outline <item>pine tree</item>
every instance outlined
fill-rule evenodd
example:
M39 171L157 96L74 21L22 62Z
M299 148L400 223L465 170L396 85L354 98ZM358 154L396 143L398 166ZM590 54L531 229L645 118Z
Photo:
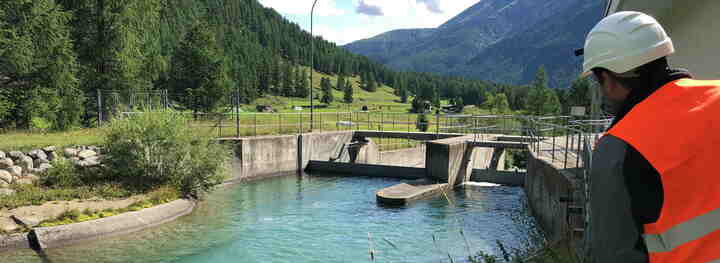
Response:
M227 67L216 45L216 40L213 33L208 29L209 25L203 22L197 22L186 35L182 43L173 56L173 62L171 70L171 89L178 94L182 94L180 101L195 112L207 112L214 111L220 104L222 98L227 95L232 84L228 76Z
M408 99L408 93L406 88L401 86L399 90L399 94L401 103L407 103Z
M378 83L377 85L375 78L373 74L369 74L366 85L366 90L369 92L376 92Z
M526 100L526 109L530 114L537 115L543 115L547 112L544 111L544 106L548 99L546 95L548 94L547 80L547 76L543 66L541 66L538 71L534 80L531 87Z
M493 100L493 108L495 113L498 113L502 114L507 113L510 111L509 103L507 97L504 93L500 93L495 96Z
M280 95L281 93L282 78L283 78L282 74L282 70L280 58L276 57L273 61L272 73L271 78L271 94L276 95Z
M334 98L332 92L332 85L329 78L322 78L321 81L321 85L322 95L321 102L324 103L329 104L333 102Z
M291 63L284 63L284 72L282 88L282 95L288 97L290 97L294 95L295 78L295 74L292 65L289 64Z
M0 1L0 77L0 126L14 126L20 128L27 128L33 119L39 118L44 122L50 124L51 128L66 129L78 124L82 112L84 99L77 76L78 70L69 24L72 14L64 11L53 0L36 0L32 1Z
M352 83L348 82L347 83L343 85L344 89L344 93L343 100L344 102L349 104L353 102L354 101L353 94L354 93Z
M296 89L295 87L296 96L301 98L305 98L309 96L308 81L308 75L307 71L303 70L299 70L302 71L300 75L299 73L299 78L296 82Z
M337 78L337 82L335 88L340 91L344 91L345 89L345 77L342 75L341 75Z

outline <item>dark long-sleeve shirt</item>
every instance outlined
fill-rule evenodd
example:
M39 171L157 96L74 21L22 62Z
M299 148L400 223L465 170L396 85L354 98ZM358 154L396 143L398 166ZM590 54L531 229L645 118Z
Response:
M630 145L618 138L611 135L605 135L599 143L593 157L593 165L590 175L590 212L592 216L588 230L588 248L590 252L592 262L648 262L647 250L642 237L644 224L654 223L658 220L664 199L662 184L660 176L656 169L652 166L643 155ZM665 76L657 76L649 80L646 87L632 90L622 111L618 113L614 121L613 126L623 119L625 115L631 111L634 106L641 102L662 86L674 80L691 77L687 71L667 69Z

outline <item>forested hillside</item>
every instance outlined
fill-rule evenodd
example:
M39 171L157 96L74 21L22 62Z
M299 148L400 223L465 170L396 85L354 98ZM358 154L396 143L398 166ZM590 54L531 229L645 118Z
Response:
M194 110L215 111L229 92L240 92L242 103L250 103L266 94L293 97L307 97L307 70L299 70L310 63L310 42L316 46L315 70L326 74L363 77L364 89L382 83L394 87L394 93L404 101L415 93L418 101L432 101L438 104L440 97L449 98L463 96L466 104L481 104L489 83L442 77L430 74L402 73L393 71L363 56L353 54L319 37L314 37L273 10L262 6L255 0L5 0L0 3L0 128L25 128L37 125L63 129L80 125L92 125L96 107L93 94L100 90L112 90L127 93L144 90L166 89L177 98L176 102ZM203 103L196 103L198 97L204 98Z

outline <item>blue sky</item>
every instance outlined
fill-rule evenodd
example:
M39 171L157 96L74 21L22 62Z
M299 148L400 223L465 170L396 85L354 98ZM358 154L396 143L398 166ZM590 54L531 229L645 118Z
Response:
M368 38L391 30L409 28L432 28L437 27L481 0L318 0L314 18L314 31L316 35L321 35L326 39L341 45L357 40ZM310 31L310 10L313 0L258 0L264 6L273 8L279 12L288 19L299 24L305 30Z

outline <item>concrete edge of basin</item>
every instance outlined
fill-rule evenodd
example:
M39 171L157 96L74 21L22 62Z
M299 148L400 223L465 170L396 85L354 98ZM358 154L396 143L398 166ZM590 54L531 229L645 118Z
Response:
M28 239L28 233L15 233L17 234L0 235L0 252L2 252L14 249L25 249L30 248L30 243Z
M184 199L180 199L168 203L133 212L125 213L105 218L83 222L51 227L43 227L35 228L28 233L18 234L0 237L0 251L16 248L32 248L37 249L56 248L84 241L131 233L160 225L174 220L192 212L196 205L195 201Z

